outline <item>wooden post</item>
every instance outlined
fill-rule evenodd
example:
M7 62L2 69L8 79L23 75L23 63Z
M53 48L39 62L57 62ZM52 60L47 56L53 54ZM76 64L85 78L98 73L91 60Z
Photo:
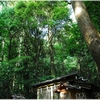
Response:
M37 99L39 99L39 94L40 96L39 90L38 88L37 91Z
M53 99L53 86L51 86L51 99Z

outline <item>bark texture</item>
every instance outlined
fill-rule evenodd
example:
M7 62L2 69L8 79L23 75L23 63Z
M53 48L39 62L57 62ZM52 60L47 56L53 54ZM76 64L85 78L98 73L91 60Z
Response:
M93 25L88 13L85 5L83 1L71 1L72 5L75 15L76 18L81 32L85 40L92 55L98 67L98 71L100 71L100 35L96 29Z

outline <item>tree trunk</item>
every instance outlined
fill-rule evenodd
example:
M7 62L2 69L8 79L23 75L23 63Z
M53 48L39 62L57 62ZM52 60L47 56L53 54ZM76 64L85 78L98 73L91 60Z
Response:
M50 26L48 29L48 36L49 44L49 48L50 60L51 73L54 78L56 74L56 72L54 64L54 53L53 40L53 34Z
M85 2L79 1L71 1L73 9L74 9L75 16L77 20L80 30L85 40L92 55L98 67L98 71L100 71L100 34L99 36L98 32L93 25L90 18L88 13L86 9L86 7L84 3Z

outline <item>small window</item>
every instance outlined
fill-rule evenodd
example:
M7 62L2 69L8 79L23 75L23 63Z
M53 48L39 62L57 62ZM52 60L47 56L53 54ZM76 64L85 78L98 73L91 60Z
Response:
M85 99L86 97L85 93L76 93L75 97L77 98L75 99Z

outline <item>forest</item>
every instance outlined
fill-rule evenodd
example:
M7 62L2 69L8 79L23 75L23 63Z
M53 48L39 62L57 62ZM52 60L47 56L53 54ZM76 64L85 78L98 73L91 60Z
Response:
M0 1L0 97L1 99L10 98L11 94L21 94L27 98L29 99L36 98L35 95L34 91L30 85L34 84L47 80L55 78L66 75L69 73L78 71L79 75L83 76L84 78L88 79L89 82L98 85L96 86L100 86L100 72L98 67L99 65L96 61L94 56L93 55L94 51L91 55L91 51L89 47L84 39L84 37L81 33L77 20L75 20L73 15L74 11L73 10L72 5L70 2L62 1L38 1L32 0L34 1L23 0L25 1ZM87 9L87 11L93 24L98 31L100 31L100 12L99 14L100 9L100 5L99 1L84 1L85 5ZM100 58L100 55L96 56Z

